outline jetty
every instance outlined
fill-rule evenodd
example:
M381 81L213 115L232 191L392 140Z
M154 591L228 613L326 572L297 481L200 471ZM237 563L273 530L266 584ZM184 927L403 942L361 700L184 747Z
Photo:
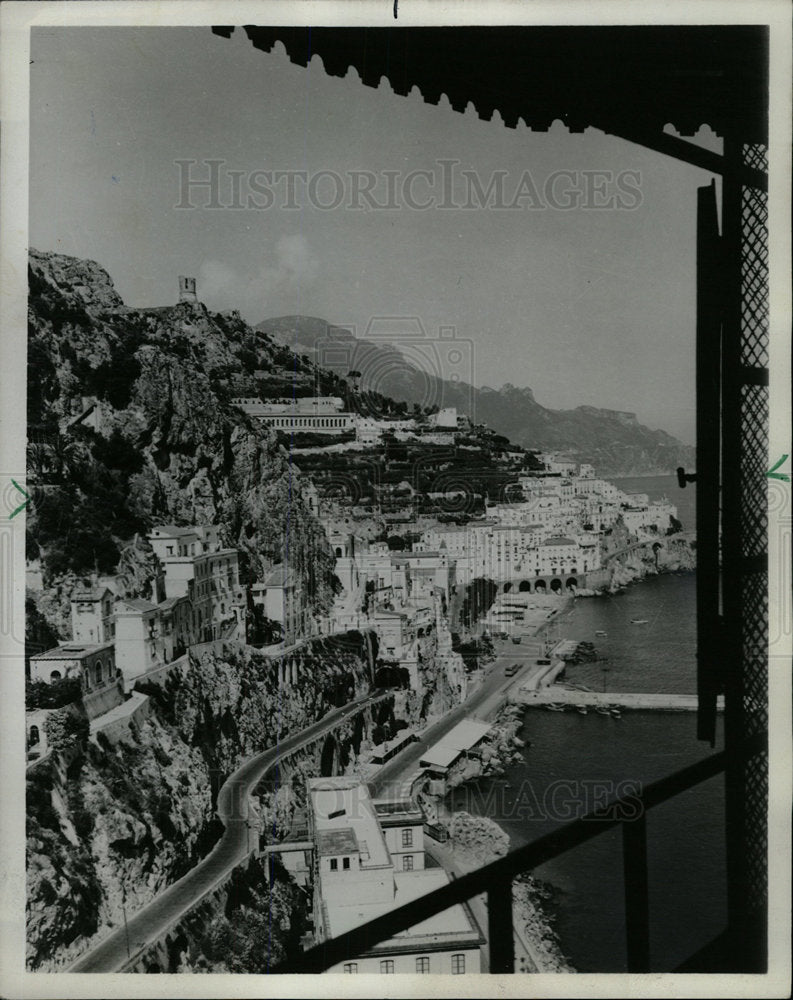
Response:
M557 685L549 685L539 688L517 687L509 692L508 700L512 704L541 708L551 704L576 708L580 706L595 708L600 706L611 708L676 712L681 711L695 711L697 707L697 696L693 694L669 694L630 692L624 693L575 690ZM723 697L718 697L717 710L724 711Z

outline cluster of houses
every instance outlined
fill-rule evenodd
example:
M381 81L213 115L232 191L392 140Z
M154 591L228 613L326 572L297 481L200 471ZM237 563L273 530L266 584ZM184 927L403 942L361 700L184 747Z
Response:
M89 720L98 720L122 704L135 683L151 673L182 659L191 648L219 640L245 639L247 596L239 578L238 550L222 546L218 525L176 526L159 525L147 537L158 559L159 570L152 580L147 596L131 598L119 593L115 577L95 578L71 594L71 640L29 657L29 681L51 683L68 678L79 679L83 704ZM295 610L301 595L291 572L275 566L263 583L254 585L253 601L264 606L266 615L284 623L295 633L302 631L303 619ZM41 740L41 711L29 714L28 745Z
M502 589L565 591L600 585L604 536L620 518L628 532L640 537L643 532L666 531L678 509L666 500L651 502L646 494L622 492L613 484L596 477L590 465L569 468L567 463L549 462L545 472L519 478L521 499L489 505L484 516L460 525L425 518L423 523L407 522L404 528L413 538L409 551L392 551L386 542L369 542L358 536L337 511L321 519L336 554L336 570L345 592L338 604L338 614L344 615L344 606L403 607L441 595L446 603L459 587L465 587L477 579L492 580Z
M79 677L88 718L96 718L116 707L140 678L182 658L193 647L221 639L246 642L249 602L283 630L277 648L285 649L314 636L365 628L373 630L379 638L379 655L386 663L406 668L413 689L422 694L422 661L433 657L445 672L451 689L464 699L469 679L460 656L453 651L449 622L450 608L457 590L482 577L496 582L500 591L567 590L585 587L601 570L601 537L619 518L632 533L667 528L677 509L667 501L651 502L645 494L628 494L595 475L591 466L546 461L546 472L520 478L522 499L489 506L484 517L461 526L430 521L405 550L362 537L337 512L320 511L315 489L307 483L311 508L318 514L335 557L335 571L342 588L329 615L312 614L298 574L290 566L274 565L263 580L245 586L241 585L237 550L223 546L217 525L158 525L147 536L160 566L145 596L129 598L118 592L114 578L97 579L71 596L72 640L30 657L30 680L50 682L67 677ZM316 419L325 421L335 410L317 406ZM452 412L441 415L441 424L457 417Z

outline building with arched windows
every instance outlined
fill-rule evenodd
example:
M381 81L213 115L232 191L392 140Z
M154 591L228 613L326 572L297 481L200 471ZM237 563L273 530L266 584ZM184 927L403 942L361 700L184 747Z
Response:
M123 682L116 667L114 643L85 644L69 641L30 658L30 681L35 682L55 683L65 678L80 678L82 701L89 719L93 719L124 702Z

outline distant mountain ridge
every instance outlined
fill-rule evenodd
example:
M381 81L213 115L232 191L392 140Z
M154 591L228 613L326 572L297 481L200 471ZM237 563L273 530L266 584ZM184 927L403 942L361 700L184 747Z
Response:
M695 449L662 430L654 430L640 424L634 412L583 405L569 410L553 410L538 404L530 387L519 388L507 383L502 388L474 387L461 374L456 381L444 376L453 365L438 355L454 358L455 341L422 340L420 336L406 337L404 354L385 339L376 341L355 337L349 330L334 326L321 318L306 316L284 316L265 320L255 328L343 377L352 370L360 372L360 389L373 390L400 401L456 407L459 411L525 447L562 453L577 461L591 463L600 474L610 476L658 475L671 473L680 465L692 467L695 463ZM408 353L424 359L420 365L409 359Z

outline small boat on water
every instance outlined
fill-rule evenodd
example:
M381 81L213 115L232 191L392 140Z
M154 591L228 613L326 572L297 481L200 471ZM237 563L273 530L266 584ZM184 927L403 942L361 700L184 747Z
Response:
M644 619L632 619L630 623L634 625L647 624L648 620Z
M605 637L609 634L605 631L601 630L597 630L595 633L596 636L603 637Z
M577 705L577 712L582 715L587 715L588 711L587 707L583 705L579 705L578 707Z
M621 718L621 713L619 709L617 708L611 708L610 713L613 718Z
M556 703L549 703L545 706L549 711L564 712L565 710L564 706L560 704Z
M597 706L595 710L597 714L608 716L611 714L609 708L605 706Z

